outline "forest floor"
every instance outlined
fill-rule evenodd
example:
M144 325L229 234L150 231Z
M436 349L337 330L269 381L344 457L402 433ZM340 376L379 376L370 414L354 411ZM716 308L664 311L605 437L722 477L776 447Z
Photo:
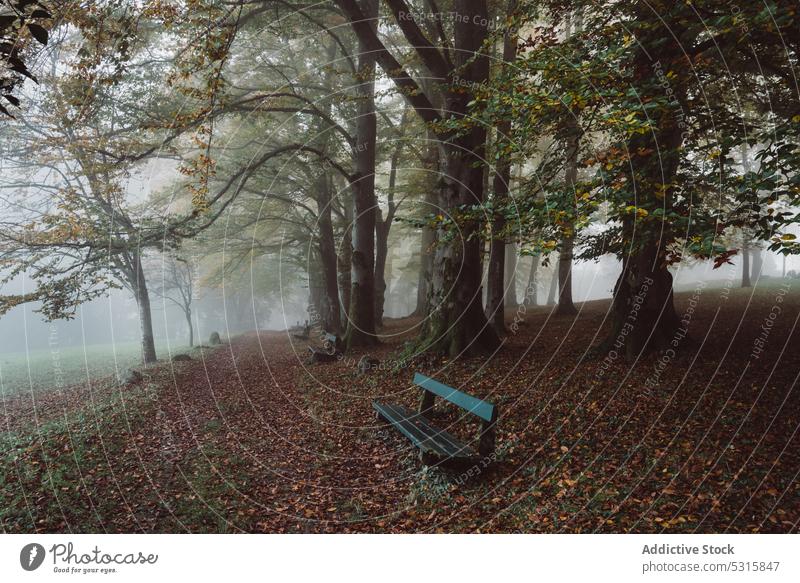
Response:
M306 344L279 332L245 334L220 347L195 349L192 362L163 362L145 371L145 381L120 388L110 377L48 393L34 392L4 398L0 444L0 527L7 532L797 532L800 519L800 392L796 390L800 364L800 280L771 280L754 290L709 287L676 295L677 312L690 321L689 338L675 357L653 355L633 364L590 359L589 351L607 331L608 300L580 304L578 317L555 317L547 307L508 310L508 322L520 321L499 352L489 358L453 362L441 358L407 366L395 359L420 323L411 319L387 321L382 345L368 352L383 364L365 376L355 374L361 351L331 364L306 365ZM408 441L375 419L370 403L375 397L415 406L419 392L409 382L416 370L495 403L500 411L496 462L487 468L422 467ZM436 422L461 436L474 435L478 426L443 406Z

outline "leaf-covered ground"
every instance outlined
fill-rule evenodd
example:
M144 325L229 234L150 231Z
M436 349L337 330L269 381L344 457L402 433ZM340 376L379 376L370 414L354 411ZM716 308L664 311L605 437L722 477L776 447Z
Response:
M800 397L796 386L800 367L800 280L786 280L751 290L708 287L676 296L677 309L690 328L676 355L650 356L635 364L592 358L589 352L607 330L608 301L584 303L577 318L554 317L548 308L509 310L508 323L519 322L501 350L490 358L455 362L439 359L405 365L398 359L404 341L416 334L416 320L388 321L382 346L368 352L382 360L381 367L364 376L355 375L360 352L332 364L306 365L306 345L282 333L247 333L218 348L194 350L192 363L163 363L147 371L143 382L120 388L107 377L67 390L3 398L0 440L0 524L5 532L356 532L794 532L800 519ZM421 466L407 440L375 420L370 403L375 397L414 406L420 393L409 384L416 369L495 403L500 411L497 459L490 467L437 468ZM440 405L436 423L463 437L475 435L477 424Z

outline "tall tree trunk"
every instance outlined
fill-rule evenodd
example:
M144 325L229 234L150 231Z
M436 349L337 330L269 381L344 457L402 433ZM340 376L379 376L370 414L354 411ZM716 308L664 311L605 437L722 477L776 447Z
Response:
M387 191L387 207L386 218L382 217L381 210L377 209L376 236L375 289L375 316L376 326L382 326L387 288L387 274L388 238L397 208L395 197L398 165L402 148L402 140L398 139L395 145L390 162L390 168ZM404 110L400 123L401 129L406 124L408 110Z
M495 329L488 324L482 305L479 225L472 219L459 221L460 237L448 241L443 232L435 251L429 298L431 310L424 327L420 345L424 349L452 356L479 354L496 349L500 341ZM442 167L439 194L439 205L445 212L484 203L483 170L486 136L486 129L479 124L473 124L467 131L449 134L440 142ZM455 65L466 85L483 83L488 77L488 58L479 52L487 35L488 12L485 0L455 0ZM461 121L466 115L472 94L451 88L445 96L445 110L453 118Z
M747 233L742 230L742 276L741 287L751 287L752 283L751 275L750 254L750 241ZM743 173L746 174L750 171L747 145L743 143L740 147L741 162ZM720 159L724 162L724 156Z
M673 278L660 257L661 251L654 242L641 251L623 259L623 270L616 283L612 303L612 332L603 346L603 350L615 355L623 355L627 361L631 361L652 350L660 350L668 347L680 325L679 319L674 309L673 290Z
M500 235L505 222L498 212L492 222L490 247L488 265L486 300L486 313L488 318L498 335L502 335L506 333L505 322L505 296L504 292L505 272L505 260L506 248L505 239Z
M506 308L516 308L519 304L517 293L517 278L516 273L519 260L517 253L517 246L515 242L511 242L506 245L505 256L505 267L504 271L505 287L505 304Z
M417 290L416 306L412 315L420 317L426 317L429 311L428 298L432 274L434 245L436 241L436 231L426 225L422 227L420 237L419 268ZM436 194L434 188L426 191L423 213L428 214L433 213L436 207ZM438 163L438 152L437 148L432 148L433 154L431 161L432 165L431 170L435 170Z
M559 292L558 297L558 306L555 313L562 315L569 315L576 314L577 310L574 305L573 301L572 286L572 274L574 247L574 235L563 237L559 257L559 262L557 267Z
M319 325L327 332L339 335L341 329L341 309L338 282L338 262L332 217L334 184L329 169L323 168L310 170L315 173L313 197L317 208L317 233L316 242L321 267L322 291L318 308ZM331 146L331 124L326 120L321 119L316 122L316 129L313 141L326 155L329 151ZM322 86L332 90L333 68L326 67L322 77ZM327 48L327 63L335 62L338 45L331 39ZM331 100L327 99L321 107L329 117L332 112Z
M387 252L387 256L385 264L385 278L386 286L384 291L384 295L385 299L390 298L393 291L392 283L393 273L393 254ZM396 308L393 312L397 313Z
M426 319L418 345L419 349L450 355L475 354L494 350L499 344L499 337L486 320L481 301L481 264L479 223L474 219L458 217L460 209L484 203L483 172L486 135L486 128L477 123L456 131L438 122L463 121L468 114L468 104L473 98L472 92L463 88L477 86L488 79L488 57L482 52L487 35L488 12L486 0L455 0L453 6L453 42L446 58L437 50L432 51L416 24L404 18L407 8L405 2L387 1L399 26L431 73L440 79L437 83L441 91L445 92L444 105L440 111L385 47L375 33L373 19L367 17L353 0L333 0L347 16L361 46L368 47L380 61L383 70L403 92L406 99L424 121L437 125L436 143L440 150L440 176L437 201L442 214L456 215L460 237L454 240L440 236L434 255L429 297L429 315ZM458 88L452 82L455 77L459 79Z
M742 234L743 240L741 252L742 252L742 268L741 287L751 287L750 249L748 247L748 239L745 233Z
M498 335L505 334L505 304L516 305L516 292L508 284L506 273L507 267L506 256L508 252L504 232L506 225L504 215L497 211L492 218L486 299L486 311L488 318ZM507 204L511 172L510 156L504 154L499 157L493 181L493 196L497 207ZM503 62L512 62L516 59L517 45L517 36L515 31L507 30L504 35ZM497 126L497 141L500 145L510 138L511 126L510 120L504 120ZM516 9L517 0L508 0L506 16L510 17ZM513 296L513 304L506 301ZM512 291L510 297L507 290Z
M574 251L575 231L574 220L570 220L564 227L560 247L558 268L559 288L558 305L556 313L562 315L572 315L578 313L573 303L572 284L572 272ZM567 113L566 123L565 194L571 200L575 201L575 185L577 181L580 132L580 128L577 118L578 113L570 109ZM574 32L580 30L582 23L582 16L579 12L574 19L568 18L567 31L568 36ZM575 202L571 206L574 214L577 209ZM574 21L574 30L570 29Z
M315 194L318 212L318 245L320 261L322 269L323 293L320 302L319 310L320 322L325 331L335 334L339 333L341 320L339 295L338 288L337 259L332 218L332 207L331 186L327 175L323 173L318 176Z
M540 261L540 257L538 254L531 257L531 261L528 281L525 293L524 302L525 306L534 306L538 305L538 287L537 274Z
M559 289L557 314L570 315L578 313L573 303L572 284L572 273L575 235L574 224L571 220L564 228L559 254L558 271L558 279ZM569 124L570 128L567 140L567 155L565 169L565 187L570 197L575 197L575 185L577 181L579 141L577 121L571 118Z
M763 249L757 244L750 248L751 258L751 282L757 285L762 274L763 266Z
M137 304L139 316L141 335L142 356L143 362L146 366L157 361L157 356L154 342L154 338L150 300L144 272L140 256L135 252L130 260L133 268L132 279L129 283L134 291L134 296Z
M347 349L358 346L368 346L377 343L375 319L375 236L377 203L375 194L376 120L374 97L374 85L376 57L367 44L359 42L358 76L361 82L357 87L358 103L357 109L356 134L354 195L355 219L353 231L353 249L351 265L352 288L349 320L345 336L345 345ZM377 25L378 0L362 0L361 5L365 17L373 28Z
M637 224L633 217L625 217L622 226L623 238L634 242L634 233L637 237L635 251L623 256L623 269L615 285L612 306L612 332L600 347L610 355L623 355L629 362L651 351L665 350L674 338L680 324L673 302L673 277L669 271L661 232L655 228L648 230ZM680 133L673 127L661 132L657 140L665 154L661 155L659 168L665 184L674 184L679 153ZM672 189L667 188L662 202L668 209L672 199ZM630 146L636 148L652 147L652 141L646 147L639 139L634 139ZM654 173L653 166L641 171L643 177L648 170ZM658 179L650 178L651 183L658 184ZM647 136L644 140L653 140L653 137Z
M600 347L609 354L622 355L630 361L651 351L667 349L681 324L673 302L673 278L668 269L665 258L666 251L657 239L642 243L638 251L623 258L623 269L615 285L612 303L612 332ZM622 228L628 233L632 233L631 220L625 219L630 224Z
M553 267L548 294L547 301L546 305L550 306L556 304L556 298L558 286L558 277L559 273L558 266L560 263L560 261L553 266Z
M309 305L308 309L309 321L314 329L324 329L324 322L322 317L324 300L324 279L322 275L322 266L317 249L313 249L309 256L308 274L309 292Z
M622 355L629 361L650 352L666 349L675 336L681 323L673 302L673 278L668 269L668 243L673 237L669 224L636 220L636 215L627 215L622 220L621 233L625 246L620 252L623 262L622 271L613 290L611 333L601 346L607 357ZM671 209L674 202L678 168L681 158L682 132L674 108L662 108L650 113L653 132L632 135L625 147L631 152L647 152L647 155L633 157L625 169L627 181L627 204L636 207ZM657 55L666 70L679 71L672 80L673 100L677 107L686 107L686 72L680 69L685 57L680 50L663 44L663 35L654 31L643 37L633 64L633 79L649 79L653 73L653 53Z
M433 246L435 242L435 231L428 227L423 227L420 237L420 249L419 253L420 263L420 267L418 275L417 296L416 306L413 314L414 316L425 317L428 312L428 296L433 263Z
M375 323L376 327L382 326L385 304L387 286L386 279L386 268L388 252L388 237L390 228L389 219L383 219L379 210L376 225L375 280L375 298L374 302L375 308Z
M352 245L353 208L352 193L349 189L343 193L345 199L343 205L344 224L342 241L339 248L338 263L338 283L341 302L340 317L341 315L341 323L340 330L346 329L348 324L350 311L352 284L351 279Z
M189 335L189 348L194 346L193 340L194 336L193 323L192 324L191 310L192 309L188 308L185 314L188 327Z

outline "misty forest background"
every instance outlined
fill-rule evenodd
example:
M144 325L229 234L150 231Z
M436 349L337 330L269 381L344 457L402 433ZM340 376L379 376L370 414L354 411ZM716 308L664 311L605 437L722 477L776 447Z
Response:
M270 0L3 0L0 11L0 393L4 410L0 441L0 522L4 531L262 531L266 532L433 531L628 531L793 532L800 521L796 326L800 311L800 84L800 16L793 2L558 0L332 0L316 4ZM418 395L407 387L416 370L499 405L496 463L474 476L418 463L410 445L373 419L370 401L387 395L413 406ZM324 332L338 335L341 357L328 364L309 362L307 347L321 346ZM459 414L443 410L441 420L458 428Z

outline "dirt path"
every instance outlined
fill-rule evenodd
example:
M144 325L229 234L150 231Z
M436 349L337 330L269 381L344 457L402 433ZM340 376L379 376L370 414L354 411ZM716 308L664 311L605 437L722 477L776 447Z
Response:
M349 526L340 524L342 504L358 516L359 508L386 507L388 495L397 494L386 484L386 476L374 467L390 453L375 438L376 422L362 410L347 426L326 423L324 407L311 370L304 365L305 356L289 344L284 333L247 334L234 339L230 345L214 351L199 362L176 371L172 390L159 401L159 410L167 417L183 451L215 451L217 455L207 457L213 469L217 460L235 459L244 484L232 478L227 486L241 505L248 507L243 516L250 527L272 530L292 529L314 531L334 526L337 531ZM180 492L191 486L191 479L178 463L180 477L175 477L173 487Z

